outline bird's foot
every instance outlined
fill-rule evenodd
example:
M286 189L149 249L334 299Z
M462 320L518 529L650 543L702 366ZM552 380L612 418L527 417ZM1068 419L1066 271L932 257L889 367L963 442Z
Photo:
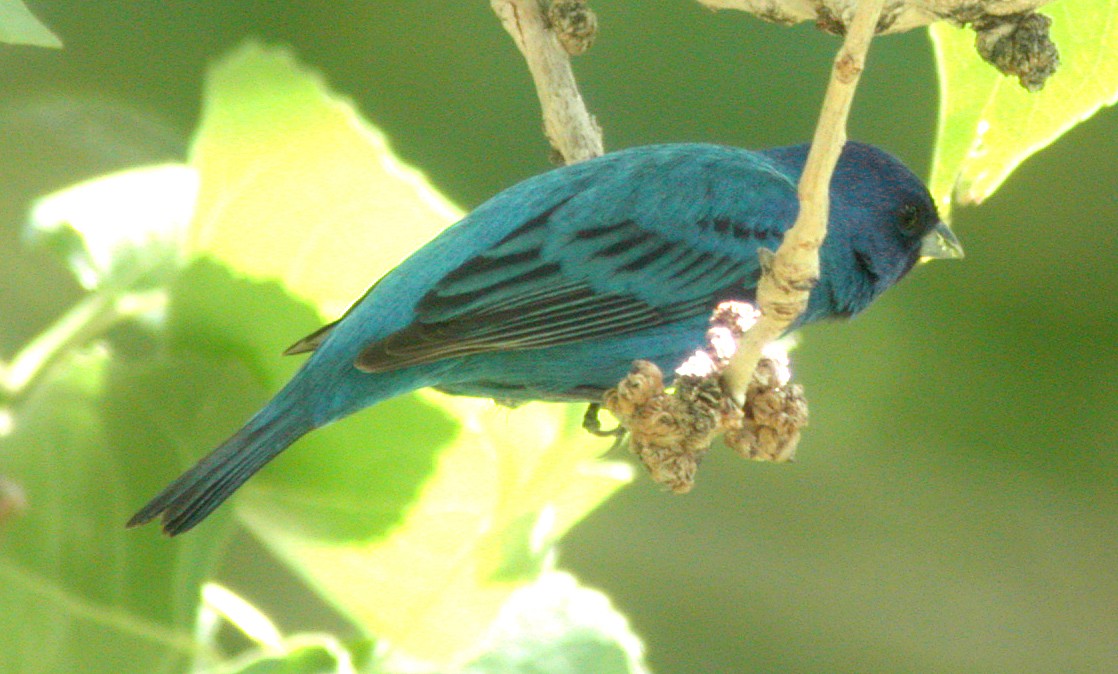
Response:
M611 451L619 446L626 436L627 430L624 426L620 425L612 429L603 429L598 415L602 406L598 403L590 403L584 415L582 426L589 433L598 437L612 437L616 439Z

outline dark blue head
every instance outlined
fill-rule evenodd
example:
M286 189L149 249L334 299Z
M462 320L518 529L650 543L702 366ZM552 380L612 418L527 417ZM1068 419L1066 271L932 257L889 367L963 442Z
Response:
M883 150L861 143L847 142L835 170L830 189L830 218L828 235L821 252L821 285L813 295L807 321L829 314L851 315L865 308L874 299L902 278L921 257L960 257L961 248L950 230L940 221L933 199L922 181L897 159ZM801 145L764 151L766 155L788 168L798 181L810 146Z

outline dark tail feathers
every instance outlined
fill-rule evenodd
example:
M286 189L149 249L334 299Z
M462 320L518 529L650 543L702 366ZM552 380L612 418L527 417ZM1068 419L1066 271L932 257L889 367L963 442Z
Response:
M168 486L130 519L127 526L132 527L144 524L161 515L163 531L172 537L187 531L207 517L255 473L296 440L311 429L311 425L298 418L298 413L278 413L270 407L263 410L239 431Z

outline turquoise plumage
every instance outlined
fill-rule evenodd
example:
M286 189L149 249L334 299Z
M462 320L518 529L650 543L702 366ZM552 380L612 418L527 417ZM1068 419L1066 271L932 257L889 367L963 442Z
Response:
M503 191L437 237L377 282L341 319L296 343L287 353L312 353L304 366L276 397L237 433L163 491L129 521L134 526L162 515L164 531L174 536L196 525L262 466L305 433L377 402L431 385L451 393L507 400L596 401L625 375L634 359L648 359L670 372L702 343L711 309L726 298L753 301L759 274L758 249L776 249L799 211L795 187L807 155L807 145L755 152L700 143L637 147L547 172ZM821 250L821 277L798 324L856 315L908 272L922 254L944 255L958 248L921 181L891 155L865 144L847 143L833 177L829 234Z

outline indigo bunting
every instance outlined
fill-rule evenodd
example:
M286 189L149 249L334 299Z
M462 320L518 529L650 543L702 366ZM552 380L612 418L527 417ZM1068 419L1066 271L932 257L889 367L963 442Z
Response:
M650 360L668 373L703 344L710 311L729 298L753 303L760 272L758 248L776 249L798 213L797 185L809 148L805 145L755 151L703 144L672 144L628 149L549 171L501 192L423 247L381 279L339 319L292 345L287 354L313 352L302 368L282 390L239 431L166 488L129 521L131 527L160 516L167 535L181 534L199 523L259 469L305 433L376 403L423 387L502 400L596 401L625 375L636 358ZM820 250L821 275L799 324L857 314L908 272L920 257L957 257L962 251L939 217L926 187L899 160L872 146L851 142L845 146L831 182L829 232Z

